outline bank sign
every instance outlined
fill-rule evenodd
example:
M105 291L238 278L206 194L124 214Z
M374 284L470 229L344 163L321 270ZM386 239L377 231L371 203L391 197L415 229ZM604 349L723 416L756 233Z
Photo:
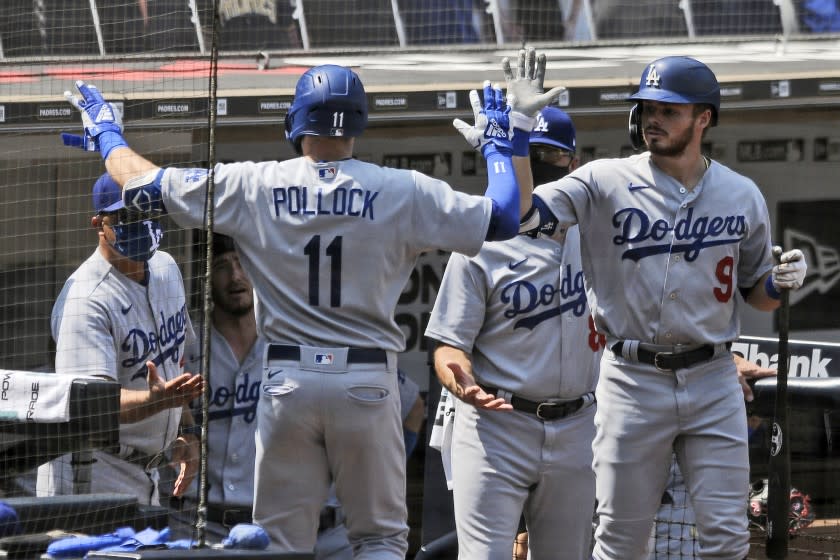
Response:
M789 377L815 378L840 377L840 344L809 341L789 340ZM743 336L733 343L732 351L741 355L746 359L755 363L760 366L776 369L778 365L778 340L774 338L753 337Z

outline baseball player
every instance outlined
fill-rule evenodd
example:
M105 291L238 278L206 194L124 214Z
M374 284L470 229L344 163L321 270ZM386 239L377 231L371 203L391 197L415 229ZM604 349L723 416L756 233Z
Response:
M647 147L647 152L621 159L594 160L558 181L537 187L523 230L579 225L587 292L597 331L606 335L608 350L602 357L597 392L596 437L593 443L599 523L593 555L598 560L631 560L645 558L652 521L667 481L672 450L676 453L696 515L700 556L706 559L742 560L749 550L749 534L744 511L749 485L746 413L728 346L738 335L741 300L762 311L778 308L780 290L800 288L806 273L805 257L799 249L782 253L780 265L773 266L768 209L754 182L701 155L701 140L706 130L717 123L721 94L715 75L705 64L687 57L667 57L652 62L643 71L638 92L631 96L630 131L634 144ZM527 99L527 92L519 90L516 97ZM509 67L504 68L507 78L514 79Z
M53 308L51 322L53 337L56 343L56 372L61 375L98 376L121 383L120 410L120 448L117 454L94 451L90 488L92 492L134 493L140 504L159 505L157 467L164 459L164 453L171 449L172 461L180 468L173 492L179 496L189 485L198 468L198 438L178 430L194 423L187 404L202 393L203 377L183 372L185 349L194 335L187 310L182 276L172 257L158 249L163 233L160 223L151 219L138 219L123 206L121 188L107 173L95 182L93 189L93 206L96 214L90 222L98 233L99 242L95 251L67 280ZM39 467L36 492L41 496L73 493L74 465L70 454Z
M219 233L212 236L213 248L213 262L211 267L213 307L210 330L210 356L209 396L207 478L207 521L206 530L209 537L218 541L228 536L230 528L239 523L251 523L253 505L256 414L265 352L265 341L257 334L252 286L241 265L232 239ZM193 512L198 504L193 498L198 490L194 486L185 498L181 510ZM201 371L201 352L194 350L190 371ZM194 409L197 423L201 420L200 409Z
M558 240L537 234L485 245L476 257L453 254L448 262L425 335L439 342L434 352L435 369L442 385L457 397L451 437L452 482L459 558L509 560L521 513L526 519L531 559L579 560L589 554L595 491L591 445L594 436L595 392L598 362L605 341L594 330L586 300L577 226L571 228ZM530 136L532 166L540 181L557 179L576 167L574 128L567 114L556 108L545 108L539 113Z
M349 537L357 558L404 558L407 548L405 453L400 425L396 369L397 353L404 349L404 336L393 317L397 300L420 252L434 248L474 254L485 240L501 240L516 235L521 203L530 193L519 190L512 168L509 113L501 89L484 87L485 109L468 134L487 159L489 184L486 196L469 196L415 171L384 168L353 159L354 142L367 125L367 98L360 77L348 68L324 64L302 74L286 122L287 137L303 156L283 162L217 164L213 170L215 230L235 238L242 264L255 288L257 329L267 342L257 434L254 520L267 530L277 551L306 552L314 548L319 513L333 479L345 513ZM124 200L144 212L167 212L183 227L203 227L208 170L159 168L129 148L124 139L119 115L95 88L77 81L81 99L68 93L67 98L81 113L85 133L80 137L65 136L66 143L98 149L112 175L124 185ZM541 87L545 58L526 77Z
M213 307L211 327L209 394L210 408L208 417L207 534L217 542L228 536L229 529L238 523L251 523L254 489L255 434L265 342L257 333L252 286L240 263L233 240L229 236L213 233L212 293ZM352 548L348 541L339 505L333 492L321 513L315 555L320 560L335 560L352 557ZM418 426L415 420L410 426L406 417L424 407L417 384L399 370L398 375L401 411L405 423L406 449L410 453L411 441L416 443ZM191 525L197 504L193 497L197 491L194 486L185 498L179 520ZM191 371L201 371L200 352L194 352L195 361L191 364ZM193 415L200 421L200 410L196 410Z

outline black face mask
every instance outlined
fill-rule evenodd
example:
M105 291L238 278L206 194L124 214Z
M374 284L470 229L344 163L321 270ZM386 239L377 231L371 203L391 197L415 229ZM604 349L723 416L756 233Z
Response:
M536 186L558 180L568 174L570 170L568 166L560 167L537 160L532 157L531 160L531 168L534 182L534 186Z

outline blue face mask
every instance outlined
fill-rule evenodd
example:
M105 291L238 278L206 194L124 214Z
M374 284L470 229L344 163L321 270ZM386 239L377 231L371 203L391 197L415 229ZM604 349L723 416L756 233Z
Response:
M116 239L112 246L118 253L133 261L142 262L148 261L154 254L158 248L163 237L163 231L158 220L147 219L134 222L124 223L111 226L115 234Z

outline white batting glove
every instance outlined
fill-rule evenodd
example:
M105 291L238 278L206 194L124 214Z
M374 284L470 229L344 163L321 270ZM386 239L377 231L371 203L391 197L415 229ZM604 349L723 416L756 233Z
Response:
M510 59L506 57L502 60L502 68L507 84L507 88L511 110L511 121L512 127L531 132L534 126L537 113L567 88L560 86L556 87L548 92L544 92L544 83L546 60L545 54L537 55L535 49L529 47L527 51L523 49L519 51L518 66L516 74L511 68Z
M482 152L487 144L493 144L501 151L512 151L511 140L513 136L512 125L509 113L510 109L506 106L501 88L497 85L491 87L490 81L485 81L483 90L485 101L483 106L477 90L471 90L469 94L470 103L473 110L475 124L471 125L460 119L453 119L453 125L462 135L473 148Z
M807 269L804 253L798 249L793 250L782 253L779 259L780 264L776 265L772 270L771 277L773 285L777 290L786 289L798 289L803 285ZM780 247L775 247L774 251L782 252Z

